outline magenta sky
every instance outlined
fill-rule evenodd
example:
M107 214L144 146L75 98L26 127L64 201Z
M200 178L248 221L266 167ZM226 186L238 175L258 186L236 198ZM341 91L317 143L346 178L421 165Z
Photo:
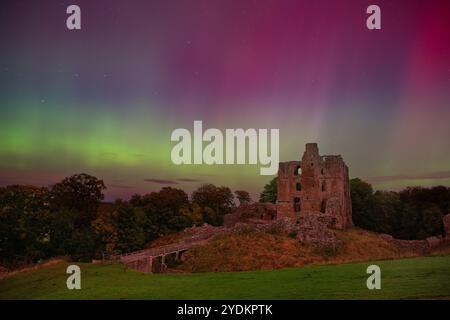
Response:
M342 154L350 168L350 175L369 179L377 189L395 189L410 185L450 185L450 1L372 1L350 0L328 1L273 0L107 1L31 1L15 0L2 3L0 27L3 43L0 55L0 184L23 183L49 185L65 176L79 172L88 172L104 179L108 186L108 199L156 190L165 185L178 186L188 191L205 182L228 185L234 189L245 188L256 194L269 178L260 176L257 167L176 167L170 161L170 132L179 127L192 128L193 120L202 120L206 127L227 128L280 128L280 161L299 159L305 142L317 142L323 154ZM65 7L75 2L82 8L82 31L72 32L65 29ZM369 4L378 4L382 11L382 31L370 31L365 28L366 9Z

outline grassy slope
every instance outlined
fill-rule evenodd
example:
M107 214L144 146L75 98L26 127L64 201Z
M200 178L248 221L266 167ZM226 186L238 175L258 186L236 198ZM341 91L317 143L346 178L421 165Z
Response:
M436 256L375 262L382 268L382 290L367 290L366 285L366 268L370 263L357 263L336 265L316 266L276 270L228 273L166 274L143 274L127 269L120 265L103 265L81 264L82 274L82 290L67 290L65 284L67 275L65 274L66 262L32 271L24 272L0 281L0 299L376 299L425 298L450 296L450 256Z
M404 252L382 239L379 234L356 228L343 231L336 231L338 238L344 243L335 254L315 249L310 246L300 244L298 240L289 237L283 234L272 234L260 232L246 232L226 234L215 239L205 245L190 250L186 256L186 260L179 268L187 272L230 271L244 271L296 267L313 264L346 263L351 262L390 259L418 256L412 252Z

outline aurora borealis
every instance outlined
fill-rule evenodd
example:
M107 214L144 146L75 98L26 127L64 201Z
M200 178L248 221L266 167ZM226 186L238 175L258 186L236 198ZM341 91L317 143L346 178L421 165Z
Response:
M260 176L258 167L243 165L217 166L175 166L170 159L170 133L177 128L190 128L194 120L202 120L207 128L280 128L280 161L300 159L306 142L318 142L321 154L342 154L350 170L350 176L368 179L377 189L395 189L410 185L450 185L450 5L449 1L279 0L178 0L174 1L114 0L40 1L10 0L2 2L0 29L2 39L0 61L0 185L23 184L50 185L70 174L85 172L103 179L108 186L107 199L154 191L168 184L189 191L206 182L249 190L254 196L271 177ZM70 31L65 28L66 6L77 3L82 9L82 31ZM370 31L365 27L366 9L369 4L378 4L382 12L382 29Z

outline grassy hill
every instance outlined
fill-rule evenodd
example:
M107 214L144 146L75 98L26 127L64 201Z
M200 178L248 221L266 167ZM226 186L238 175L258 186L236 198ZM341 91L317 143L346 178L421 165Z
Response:
M65 271L68 264L63 262L34 270L19 273L13 276L0 280L0 299L412 299L450 297L450 256L423 257L372 262L316 266L307 266L299 268L245 272L200 273L186 274L142 274L117 264L102 265L98 264L81 264L82 276L82 290L67 290L66 285L67 276ZM368 290L366 286L366 267L371 264L380 265L382 272L382 290Z
M383 239L379 234L358 228L354 228L343 231L335 231L342 244L335 252L317 249L309 245L302 244L296 239L290 237L284 233L276 233L256 232L250 229L239 232L233 232L219 236L205 245L194 248L186 254L186 260L178 268L187 272L201 272L244 271L267 269L275 269L291 267L298 267L307 265L332 264L412 257L419 256L417 252L401 250L397 247ZM450 254L450 248L448 244L443 245L439 254L445 253Z

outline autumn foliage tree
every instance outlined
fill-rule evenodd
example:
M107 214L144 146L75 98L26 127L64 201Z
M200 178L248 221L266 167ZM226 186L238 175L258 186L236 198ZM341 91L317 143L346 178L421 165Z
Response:
M204 222L208 223L212 225L221 225L223 222L223 216L231 212L235 209L234 198L233 194L229 188L224 186L218 187L212 184L204 184L192 193L192 202L197 204L201 208Z

